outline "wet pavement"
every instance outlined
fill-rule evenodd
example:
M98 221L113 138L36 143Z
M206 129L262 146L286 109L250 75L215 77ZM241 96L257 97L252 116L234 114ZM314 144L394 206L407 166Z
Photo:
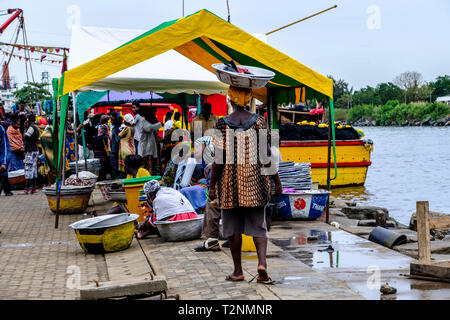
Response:
M409 273L409 265L414 259L345 231L337 229L320 221L274 221L269 233L270 241L267 254L268 272L276 284L264 285L249 281L256 275L257 259L255 252L244 252L242 262L246 281L235 283L223 280L232 270L232 261L229 249L225 248L219 252L197 252L193 250L202 240L173 243L169 243L154 237L140 241L134 240L130 248L120 252L103 255L85 254L78 244L75 234L68 226L72 222L89 217L80 215L62 215L59 229L54 228L54 215L49 209L44 195L40 193L33 195L18 195L0 199L0 266L2 270L0 277L0 299L78 299L80 293L74 288L69 286L71 277L70 268L77 267L80 272L80 285L85 285L95 280L104 281L148 278L151 270L155 275L166 277L169 290L167 294L179 294L181 299L248 299L252 300L269 299L353 300L366 299L450 299L450 284L411 279L400 275ZM111 206L110 202L102 200L100 190L95 190L95 211L102 212ZM381 295L378 287L386 282L397 289L396 295Z
M332 278L344 281L349 287L368 299L394 299L398 300L411 299L450 299L450 283L434 282L405 278L402 274L409 274L409 264L417 260L410 257L369 241L363 238L335 228L318 221L301 222L297 221L285 222L276 222L271 234L271 241L290 255L303 262L313 270L327 275ZM393 295L384 295L380 293L377 279L380 279L380 284L388 283L397 289L397 293ZM291 277L297 281L302 281L295 276Z

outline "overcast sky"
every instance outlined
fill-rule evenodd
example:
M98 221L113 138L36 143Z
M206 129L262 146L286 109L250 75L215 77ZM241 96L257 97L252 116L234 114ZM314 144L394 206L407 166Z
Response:
M266 38L269 44L309 67L324 75L330 74L337 78L342 78L357 89L369 85L374 86L378 83L392 81L395 76L405 71L419 71L426 81L432 81L439 75L450 74L450 43L449 39L450 21L450 0L397 0L393 1L341 0L330 1L322 0L309 1L293 0L229 0L232 23L250 33L265 33L336 4L337 8L270 35ZM23 8L29 44L40 46L70 46L71 31L69 25L75 22L79 10L80 26L93 26L148 30L165 21L182 17L182 0L40 0L0 0L0 10L11 8ZM227 18L226 0L184 0L185 16L204 8L223 18ZM13 58L10 67L10 73L21 86L26 79L24 62ZM33 63L34 77L40 80L42 71L48 71L51 78L59 76L61 65L44 65ZM9 43L16 25L14 22L0 37L0 41ZM8 16L0 16L0 23L5 22ZM0 55L3 62L4 56Z

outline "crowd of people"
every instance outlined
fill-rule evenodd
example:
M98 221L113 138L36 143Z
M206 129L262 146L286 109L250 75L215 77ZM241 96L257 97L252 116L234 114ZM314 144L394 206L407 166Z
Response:
M168 111L162 123L156 118L156 108L141 107L138 102L132 102L132 112L122 116L118 113L113 111L107 114L95 113L88 111L84 112L84 121L74 128L69 115L66 125L65 162L65 169L66 173L70 168L68 163L76 161L76 144L78 143L78 159L98 159L100 163L98 182L107 179L118 179L127 177L125 161L127 156L137 155L142 158L143 166L150 175L163 175L166 168L171 159L172 148L181 141L172 142L171 135L173 131L182 127L181 118L181 113L175 110ZM52 120L52 116L36 116L32 111L25 108L19 108L16 112L10 113L0 112L0 123L5 132L1 134L6 138L8 143L3 152L7 161L7 168L1 172L6 178L9 172L24 171L25 179L25 193L35 193L38 187L52 184L55 180L57 170L53 153L54 148ZM208 126L213 127L218 118L211 113L211 105L207 102L202 109L202 113L195 120L209 119ZM2 187L8 197L13 194L7 178L2 180ZM158 134L162 127L162 138Z
M265 208L271 197L271 183L275 188L275 194L281 193L281 183L277 173L271 176L261 174L262 162L238 164L235 141L227 141L226 131L230 128L242 131L250 130L266 130L266 119L246 110L251 96L251 90L231 87L228 93L232 110L228 116L220 118L213 114L211 105L205 102L200 113L196 116L191 124L191 131L174 141L172 132L182 127L180 112L169 111L162 122L156 118L156 108L144 108L134 101L132 105L132 113L122 116L115 112L104 114L85 113L85 120L75 129L71 123L66 124L65 169L69 169L68 163L75 161L75 141L79 146L79 159L99 159L101 166L98 180L140 177L162 175L161 181L151 180L144 185L144 191L153 214L137 226L135 232L138 239L158 231L154 222L163 220L176 221L197 218L199 213L204 213L203 235L206 239L200 246L196 247L196 251L220 251L219 236L219 221L222 220L223 236L228 239L234 264L234 271L225 279L231 281L244 281L240 255L242 241L241 234L245 234L253 237L258 257L258 281L266 283L271 281L266 269L267 225ZM48 183L53 182L56 171L53 157L52 118L38 117L31 113L5 114L0 127L0 187L7 196L12 195L7 177L8 172L24 169L26 178L25 193L36 193L39 174L47 175ZM233 163L217 164L213 159L216 154L225 154L229 148L235 148ZM181 153L181 161L174 161L172 155L173 148L179 144L187 145L188 153ZM210 129L219 130L225 139L219 143L205 133ZM127 212L126 204L115 204L107 213ZM201 138L193 141L194 134L201 123ZM244 152L260 152L246 148ZM158 131L163 130L161 139ZM272 148L268 145L268 155ZM190 152L192 145L195 152Z
M8 173L14 171L24 170L25 182L25 193L36 193L38 185L42 185L45 174L44 161L41 150L42 146L39 139L48 124L44 116L37 118L35 114L23 111L14 113L7 113L1 116L0 123L1 129L0 133L2 141L2 149L0 153L3 161L3 167L0 174L2 175L0 193L2 189L7 197L13 195L8 177Z

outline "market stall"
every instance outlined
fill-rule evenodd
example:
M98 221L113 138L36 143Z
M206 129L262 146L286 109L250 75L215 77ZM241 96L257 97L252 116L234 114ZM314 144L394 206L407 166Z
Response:
M316 99L321 101L325 99L329 101L330 119L334 121L332 94L333 90L332 80L318 73L270 46L264 42L206 10L201 10L191 15L163 23L156 27L139 35L90 61L71 61L71 69L65 72L60 79L54 79L55 98L60 99L61 112L58 123L64 124L67 115L68 93L91 90L124 90L185 93L225 93L228 86L216 80L212 65L216 63L224 63L234 60L237 64L264 68L275 73L275 77L265 86L252 92L256 98L266 104L269 124L271 128L278 128L276 107L281 103L298 103L303 101ZM127 71L141 69L141 63L149 63L151 72L146 74L147 78L131 79L125 76ZM165 57L176 59L184 59L180 67L172 68L172 64L159 60ZM201 80L198 73L189 69L194 66L209 74L210 80ZM59 129L59 146L58 150L62 150L64 129L61 125ZM114 29L107 34L103 39L114 39ZM330 126L330 147L335 127ZM170 71L174 71L176 75L172 76ZM336 160L334 162L336 177ZM71 60L74 54L71 49ZM56 115L56 106L53 111Z

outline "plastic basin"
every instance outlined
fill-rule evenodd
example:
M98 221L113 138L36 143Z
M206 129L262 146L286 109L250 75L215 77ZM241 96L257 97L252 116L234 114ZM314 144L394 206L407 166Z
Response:
M85 212L88 206L89 201L94 187L77 187L79 188L66 189L62 188L60 194L60 201L59 214L76 214ZM48 187L43 189L44 194L46 195L49 206L52 212L56 213L57 203L57 195L55 187Z
M156 221L155 223L162 238L166 241L172 242L179 241L186 241L190 240L199 239L201 235L203 222L203 215L199 215L199 217L194 219L185 220L179 221Z
M330 191L320 190L308 190L297 193L284 193L275 197L275 201L277 208L277 212L280 218L284 219L313 220L320 218L325 210L328 197L329 197Z
M125 213L123 214L105 215L78 221L70 225L74 230L81 248L87 253L100 254L124 250L128 248L131 244L134 234L135 225L134 221L138 218L138 215Z

